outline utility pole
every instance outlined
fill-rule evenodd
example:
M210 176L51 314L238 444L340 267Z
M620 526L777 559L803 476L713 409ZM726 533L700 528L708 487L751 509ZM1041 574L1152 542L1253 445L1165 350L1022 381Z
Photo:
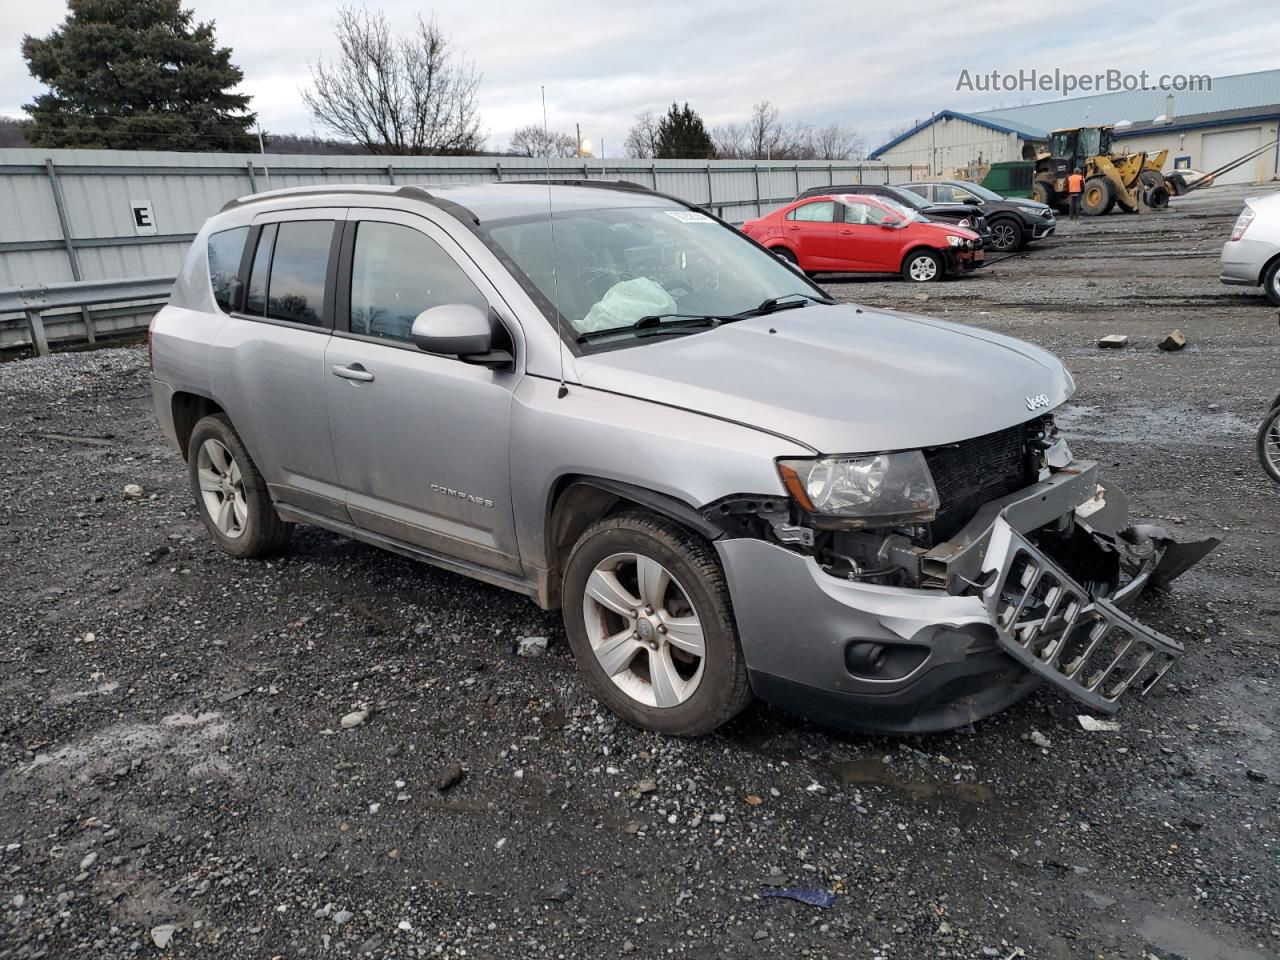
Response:
M580 158L582 155L582 142L579 124L575 123L576 141L576 153Z

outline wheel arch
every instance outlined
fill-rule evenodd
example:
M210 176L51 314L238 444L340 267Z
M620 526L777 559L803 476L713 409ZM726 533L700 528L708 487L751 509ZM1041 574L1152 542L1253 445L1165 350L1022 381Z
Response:
M548 609L559 607L564 566L575 543L591 524L620 512L639 507L678 524L709 541L722 535L723 531L699 513L695 507L675 497L632 484L589 475L571 474L559 478L549 493L545 519L546 583L542 605Z
M904 269L910 257L917 253L924 251L931 253L941 261L944 269L946 268L946 255L941 249L924 242L915 242L904 251L900 259L899 266L899 272Z
M1280 253L1279 251L1263 264L1259 272L1257 281L1259 286L1265 287L1265 281L1270 270L1280 264Z
M217 414L225 414L223 407L211 398L188 391L177 391L173 395L171 402L171 409L175 434L182 457L186 461L190 437L197 423L206 416Z

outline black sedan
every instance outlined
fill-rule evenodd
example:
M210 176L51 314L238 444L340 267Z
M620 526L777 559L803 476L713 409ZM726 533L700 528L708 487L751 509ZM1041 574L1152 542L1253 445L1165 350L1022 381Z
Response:
M886 197L912 208L929 220L947 223L973 230L981 236L984 249L990 249L993 244L993 235L981 211L971 207L959 208L955 205L934 204L925 200L917 193L900 186L868 184L845 184L813 187L797 195L796 200L819 195L846 194L860 194Z
M994 249L1001 251L1015 251L1023 248L1030 242L1052 235L1057 227L1054 212L1048 205L1029 199L1007 198L975 183L952 180L914 181L900 186L935 206L949 206L954 210L981 211L991 230Z

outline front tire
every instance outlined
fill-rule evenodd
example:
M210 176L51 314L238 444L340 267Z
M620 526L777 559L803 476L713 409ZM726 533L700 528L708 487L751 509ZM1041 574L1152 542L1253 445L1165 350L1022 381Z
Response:
M937 253L927 250L916 250L909 253L904 260L901 270L903 278L910 282L930 282L942 280L945 274L945 268L943 260Z
M1089 216L1099 216L1110 212L1115 203L1114 189L1110 181L1104 177L1096 176L1085 181L1080 200L1080 208L1082 213Z
M565 568L563 595L564 625L577 663L594 695L618 716L639 728L676 736L699 736L716 729L741 711L751 699L746 667L737 637L727 585L712 547L683 527L643 512L628 512L591 525L574 546Z
M222 550L235 557L252 558L276 552L286 545L292 533L292 525L281 520L271 500L264 480L226 415L216 414L202 418L195 426L188 443L188 463L190 484L202 522Z
M1037 181L1033 184L1032 191L1032 198L1051 207L1055 205L1055 193L1047 184L1042 181Z
M1015 220L1007 218L1001 218L991 224L992 242L994 249L1003 252L1009 252L1021 249L1025 244L1025 233L1021 224Z

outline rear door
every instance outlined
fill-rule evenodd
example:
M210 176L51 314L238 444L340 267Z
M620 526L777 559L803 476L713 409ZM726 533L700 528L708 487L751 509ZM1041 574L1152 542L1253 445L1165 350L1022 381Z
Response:
M336 262L343 209L319 208L262 214L255 219L245 248L242 275L246 282L210 351L210 366L215 394L263 475L276 502L334 519L347 521L324 405L324 352L331 333L335 290L330 266Z
M520 571L510 493L510 413L517 372L495 370L419 350L409 339L414 317L431 307L460 302L498 311L519 371L524 361L515 320L481 271L443 229L426 218L394 210L351 210L339 265L336 329L325 356L324 390L338 468L353 523L367 531L414 545L437 555L509 573Z
M817 200L797 206L787 214L784 232L792 239L800 253L802 269L849 269L853 264L847 247L848 236L841 234L841 225L838 221L839 204L832 200Z

